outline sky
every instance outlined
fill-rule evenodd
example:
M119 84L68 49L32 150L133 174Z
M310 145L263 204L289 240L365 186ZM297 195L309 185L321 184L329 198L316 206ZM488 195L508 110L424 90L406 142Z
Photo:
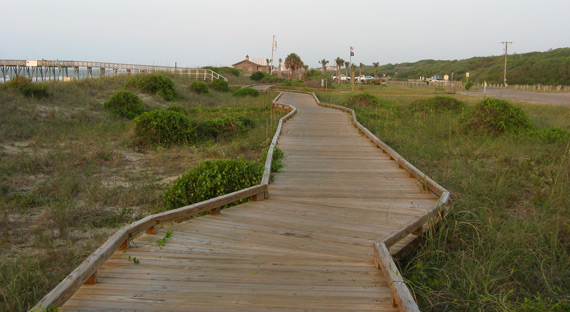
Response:
M352 62L370 65L375 61L381 64L411 62L426 59L451 60L481 56L500 55L504 53L504 41L514 42L508 49L509 54L541 51L570 46L570 0L478 0L474 1L460 0L279 0L102 0L94 1L72 0L0 0L1 21L3 25L0 29L0 59L50 59L174 66L184 67L229 66L242 60L245 56L271 58L272 36L276 35L277 49L274 53L275 62L295 51L309 67L320 67L318 60L327 59L332 64L337 56L349 60L349 46L355 47Z

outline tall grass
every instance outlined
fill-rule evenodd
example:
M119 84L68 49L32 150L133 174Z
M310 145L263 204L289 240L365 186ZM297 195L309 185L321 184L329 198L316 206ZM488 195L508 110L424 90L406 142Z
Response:
M524 134L506 134L496 137L468 134L462 131L461 117L465 112L421 112L411 109L413 100L410 96L396 97L377 94L380 98L392 102L392 107L354 107L358 118L362 123L416 166L452 192L452 206L450 212L437 228L426 234L426 240L413 256L402 260L403 271L422 309L428 311L570 311L570 183L570 141L551 142L545 140L537 132L549 126L558 126L570 131L570 108L540 106L519 104L520 108L529 115L535 130ZM327 93L318 96L337 104L344 104L346 96ZM419 94L415 99L429 97Z
M175 84L177 97L169 102L158 95L149 95L134 91L150 110L165 109L170 105L184 106L195 119L215 118L227 112L237 111L252 120L255 126L252 130L198 144L170 147L141 147L133 143L133 127L131 122L113 115L103 105L117 90L126 90L129 77L122 77L82 80L65 83L53 82L47 85L48 96L40 98L28 97L0 85L0 188L0 225L3 229L0 244L0 311L22 311L31 307L119 227L155 211L161 204L161 195L166 185L197 164L199 160L213 158L238 158L256 161L271 139L281 113L271 110L271 100L275 94L265 94L257 98L237 99L226 93L214 91L207 95L195 95L187 88L192 80L185 76L169 75Z

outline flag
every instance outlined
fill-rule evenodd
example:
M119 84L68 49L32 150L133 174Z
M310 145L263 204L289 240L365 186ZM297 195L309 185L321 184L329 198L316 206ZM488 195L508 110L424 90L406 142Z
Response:
M354 56L354 49L351 45L350 48L350 56Z

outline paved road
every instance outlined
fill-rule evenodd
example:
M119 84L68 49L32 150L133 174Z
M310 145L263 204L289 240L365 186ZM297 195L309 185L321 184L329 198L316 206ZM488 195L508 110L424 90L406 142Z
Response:
M487 91L486 96L489 97L501 98L510 100L514 100L544 104L567 106L570 106L570 93L540 93L525 91L519 91L500 89L492 89L488 88ZM475 92L466 92L458 92L459 94L463 94L472 96L483 97L483 91Z

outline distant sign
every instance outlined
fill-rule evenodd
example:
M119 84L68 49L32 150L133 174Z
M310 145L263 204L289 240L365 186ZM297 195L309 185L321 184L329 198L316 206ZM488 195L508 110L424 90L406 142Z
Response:
M29 67L36 67L38 66L37 63L39 61L35 60L26 60L26 66Z
M448 81L449 80L449 76L448 75L444 75L444 80Z
M470 72L466 72L466 76L468 79L470 74L468 73Z

